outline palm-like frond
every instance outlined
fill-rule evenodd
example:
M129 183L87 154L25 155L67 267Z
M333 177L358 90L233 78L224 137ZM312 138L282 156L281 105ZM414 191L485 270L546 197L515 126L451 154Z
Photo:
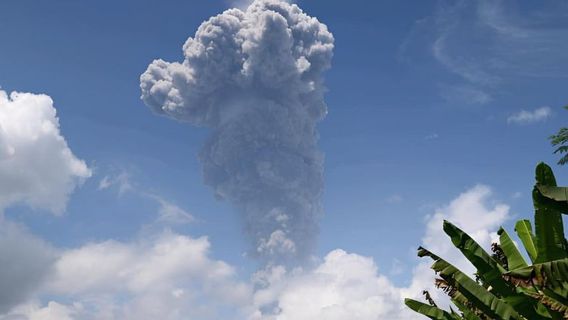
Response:
M508 233L502 228L498 231L499 243L492 246L493 254L488 253L473 239L466 233L448 221L444 221L443 228L452 242L477 269L475 281L448 262L422 247L418 248L418 257L431 257L434 261L432 268L437 274L436 286L451 298L452 303L457 307L457 312L452 309L448 312L438 308L434 301L427 295L428 304L406 299L405 303L412 309L432 319L468 319L476 320L499 319L503 320L514 319L532 320L557 319L568 319L568 243L564 236L562 215L568 213L568 188L557 187L555 178L550 167L542 163L536 167L536 184L533 190L533 201L535 209L535 226L534 233L529 220L521 220L516 223L515 230L533 265L529 265ZM568 142L568 128L565 132Z

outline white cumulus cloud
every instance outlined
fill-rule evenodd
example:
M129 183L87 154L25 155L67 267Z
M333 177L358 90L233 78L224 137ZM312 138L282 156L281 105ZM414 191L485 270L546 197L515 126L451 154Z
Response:
M379 273L377 266L372 259L338 249L331 252L324 258L323 262L312 271L283 273L282 269L273 269L259 275L267 286L255 293L255 303L270 307L262 313L261 308L250 319L306 320L317 319L342 320L401 319L406 316L411 318L412 314L406 311L402 305L403 296L401 290L392 284L387 277Z
M61 214L65 207L70 193L85 179L91 176L91 172L83 160L79 159L72 153L60 131L56 110L53 106L53 102L49 96L26 93L13 92L9 95L4 91L0 91L0 209L4 209L10 205L19 202L23 202L35 208L40 208L49 210L56 214Z

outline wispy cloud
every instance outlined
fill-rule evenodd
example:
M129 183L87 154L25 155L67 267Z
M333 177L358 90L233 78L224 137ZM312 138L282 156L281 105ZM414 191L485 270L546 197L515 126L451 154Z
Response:
M99 181L98 190L105 190L115 188L118 196L122 196L127 193L132 193L140 197L147 198L155 201L158 205L158 217L155 222L177 225L191 223L195 221L195 217L186 210L173 203L157 193L147 191L131 182L131 178L129 173L123 171L115 175L106 175Z
M447 29L434 43L432 49L433 54L437 61L439 62L451 72L458 75L468 82L481 85L488 85L488 86L496 84L499 80L497 76L486 71L479 66L480 62L477 58L459 55L453 56L447 43L452 29Z
M475 104L485 104L491 102L494 95L503 90L508 82L519 77L540 78L566 78L568 74L568 57L564 53L568 48L568 44L564 39L568 38L568 24L566 18L568 11L568 5L562 1L551 1L527 10L513 1L490 1L486 0L468 1L440 1L436 12L431 16L417 22L414 28L402 42L400 50L408 52L413 49L427 47L435 61L445 70L456 77L450 84L442 83L441 96L447 100Z
M134 190L127 172L122 172L117 175L113 176L109 175L104 176L100 181L98 186L98 190L103 190L108 189L112 187L116 187L120 196L121 196L127 192Z
M507 119L507 123L521 124L521 125L534 123L546 121L552 114L551 108L547 106L543 106L535 109L531 111L523 110L511 115Z
M157 201L160 206L158 210L158 217L157 221L170 224L186 224L194 222L196 220L194 216L190 213L177 205L168 201L162 197L154 194L147 194L148 197L153 199Z

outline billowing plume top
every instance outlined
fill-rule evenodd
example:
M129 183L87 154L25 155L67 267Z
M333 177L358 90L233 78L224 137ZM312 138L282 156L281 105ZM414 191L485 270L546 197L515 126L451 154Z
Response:
M305 105L313 119L321 119L327 111L322 101L321 73L330 67L334 39L327 27L316 19L307 15L296 5L277 0L258 0L253 2L245 12L238 9L231 9L204 22L199 28L193 38L189 38L183 47L185 59L182 63L155 60L141 77L142 100L156 112L200 126L216 127L225 120L224 114L237 112L234 106L227 106L227 96L247 98L253 98L254 94L278 100L300 95L309 103Z
M230 201L242 213L246 230L254 245L253 254L269 261L294 259L301 260L310 254L315 242L318 218L321 213L321 195L323 191L323 157L317 146L318 135L315 124L326 115L322 72L330 67L333 50L333 37L324 24L304 13L297 5L275 0L256 0L244 11L233 9L211 18L200 26L193 38L189 38L183 47L185 59L182 63L155 60L141 77L142 99L153 111L194 125L210 127L214 131L199 155L204 167L204 182L213 188L217 197Z

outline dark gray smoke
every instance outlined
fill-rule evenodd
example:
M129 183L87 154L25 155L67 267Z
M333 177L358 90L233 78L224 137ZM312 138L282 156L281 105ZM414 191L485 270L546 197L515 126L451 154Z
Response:
M193 38L189 38L183 47L185 59L182 63L155 60L141 77L142 100L155 112L198 126L206 126L214 131L200 153L206 183L214 188L216 195L233 203L243 214L247 231L254 243L254 254L270 261L306 258L313 249L318 228L323 187L323 156L317 146L318 135L316 125L328 113L323 98L324 90L322 73L330 67L334 40L327 27L316 19L305 14L297 5L277 0L256 0L245 10L231 9L211 18L200 26Z

